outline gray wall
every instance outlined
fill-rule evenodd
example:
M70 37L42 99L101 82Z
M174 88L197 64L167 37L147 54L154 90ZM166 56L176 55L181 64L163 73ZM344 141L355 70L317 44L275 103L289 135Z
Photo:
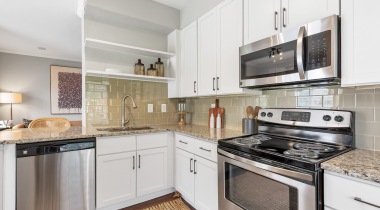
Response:
M73 67L77 67L81 68L81 63L77 62L60 60L29 56L4 53L0 53L0 92L21 92L23 95L23 104L13 104L13 118L16 124L21 122L22 118L31 119L46 117L63 117L72 120L81 120L81 114L71 115L50 115L50 65L56 65ZM9 112L10 104L0 104L0 120L9 119Z
M222 2L224 1L222 0L191 0L186 6L186 7L181 10L180 19L180 25L181 29L185 27L198 18L216 6Z

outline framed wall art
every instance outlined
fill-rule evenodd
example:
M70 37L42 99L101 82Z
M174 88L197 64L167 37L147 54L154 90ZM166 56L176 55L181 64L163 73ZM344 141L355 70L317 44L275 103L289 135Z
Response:
M51 79L51 114L82 114L82 70L79 68L68 67L58 66L51 65L50 69Z

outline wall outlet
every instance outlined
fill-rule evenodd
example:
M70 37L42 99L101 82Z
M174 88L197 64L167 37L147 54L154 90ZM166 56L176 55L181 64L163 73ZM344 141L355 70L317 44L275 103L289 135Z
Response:
M167 108L166 104L161 104L161 112L167 112Z
M148 104L148 111L147 109L148 113L152 113L153 111L153 104Z

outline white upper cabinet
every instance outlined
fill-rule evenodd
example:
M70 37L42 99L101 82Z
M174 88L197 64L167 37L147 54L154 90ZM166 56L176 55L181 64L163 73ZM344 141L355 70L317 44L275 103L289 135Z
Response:
M198 61L198 57L197 56L198 52L197 37L197 22L195 21L188 26L181 30L181 81L180 79L181 87L181 97L187 97L196 96L197 94Z
M239 49L243 44L243 0L227 0L217 6L218 16L218 27L219 25L217 36L218 44L217 57L218 59L217 66L218 72L217 70L216 86L218 94L225 94L242 92L243 91L239 86Z
M244 44L248 44L295 27L335 14L339 15L339 0L244 0Z
M339 0L282 0L281 16L282 22L281 20L282 31L291 28L297 27L299 26L334 14L339 15Z
M217 12L216 8L210 11L198 19L198 95L209 95L216 94L216 82L217 60Z
M281 28L280 27L280 21L281 0L244 0L244 44L248 44L255 41L271 36L275 34L280 33Z
M378 10L380 6L380 0L343 0L341 3L341 54L342 67L341 65L342 77L342 86L355 86L378 85L380 84L380 69L378 63L379 56L378 58L377 52L380 46L380 39L377 37L380 32L380 28Z

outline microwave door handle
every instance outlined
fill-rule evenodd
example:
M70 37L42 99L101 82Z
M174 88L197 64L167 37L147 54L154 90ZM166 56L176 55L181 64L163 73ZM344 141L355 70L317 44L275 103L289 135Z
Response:
M306 33L306 29L305 26L302 26L299 31L297 41L297 58L296 56L297 62L297 66L299 75L301 80L305 80L305 76L304 61L304 55L303 38L304 38Z

